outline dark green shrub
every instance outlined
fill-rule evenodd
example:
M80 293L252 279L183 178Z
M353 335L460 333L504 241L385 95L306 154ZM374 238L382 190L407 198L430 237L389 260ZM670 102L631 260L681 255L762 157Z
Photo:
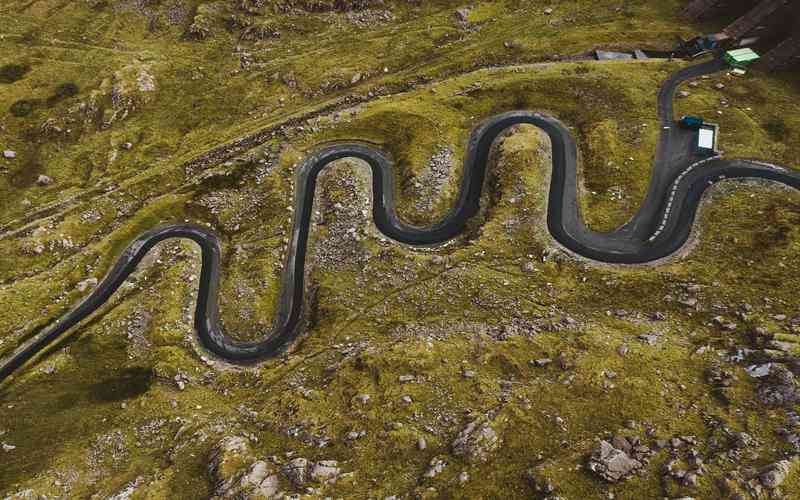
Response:
M24 117L30 114L33 110L35 105L34 101L28 100L18 100L11 105L10 110L11 114L17 117Z
M71 82L67 82L59 85L55 90L54 94L48 98L48 104L50 105L54 104L59 101L66 98L72 97L78 94L79 90L78 86Z
M774 117L764 124L764 128L767 132L771 139L775 141L781 141L785 139L787 132L787 127L785 121L782 117Z
M57 88L54 95L58 96L62 98L71 97L77 95L79 91L78 86L74 83L69 82L60 84Z
M24 77L24 75L30 71L30 67L28 65L16 64L8 64L0 67L0 83L13 83Z

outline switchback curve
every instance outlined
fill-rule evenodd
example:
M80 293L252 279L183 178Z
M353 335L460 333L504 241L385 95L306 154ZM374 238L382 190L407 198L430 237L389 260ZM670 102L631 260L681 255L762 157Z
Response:
M590 230L581 219L577 196L577 147L569 130L555 118L530 111L514 111L491 117L472 132L467 147L459 195L453 207L441 221L424 229L403 223L396 214L393 164L381 151L361 143L344 143L325 147L306 158L296 173L293 227L282 278L282 287L272 331L261 340L250 342L237 341L225 334L219 322L217 300L220 272L221 250L218 238L206 228L189 224L162 226L146 232L133 241L118 259L112 269L85 300L50 327L25 342L0 363L0 382L97 309L111 297L155 245L169 238L185 238L196 242L201 249L202 264L195 316L195 328L202 345L217 356L234 363L249 363L273 357L283 352L299 335L303 304L306 253L318 174L331 163L344 158L357 158L371 167L373 195L372 215L377 228L389 238L411 245L432 245L445 242L462 233L466 224L478 211L492 145L503 132L513 125L528 124L538 127L549 136L552 146L552 170L546 226L554 239L574 253L601 262L620 264L634 264L654 261L674 253L687 242L704 190L719 180L737 178L763 178L800 190L800 173L761 162L712 158L690 163L674 136L671 101L678 84L686 79L723 69L718 60L678 71L664 83L659 96L659 114L664 127L659 143L651 186L641 208L628 224L607 234ZM682 163L679 169L670 176L671 164Z

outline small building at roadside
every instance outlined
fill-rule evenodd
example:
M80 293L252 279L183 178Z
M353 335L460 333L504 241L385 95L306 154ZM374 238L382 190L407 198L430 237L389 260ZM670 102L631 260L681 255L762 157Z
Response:
M760 59L760 57L756 52L749 48L739 48L741 49L730 50L724 53L724 59L731 67L740 68L746 66Z
M718 154L718 135L719 127L717 124L707 123L704 122L697 130L695 145L695 152L698 154L708 156L713 156Z

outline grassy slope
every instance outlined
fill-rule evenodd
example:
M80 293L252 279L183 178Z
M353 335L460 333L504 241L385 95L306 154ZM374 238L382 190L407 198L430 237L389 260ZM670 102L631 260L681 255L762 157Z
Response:
M155 32L148 31L148 18L134 10L90 9L85 3L41 1L5 4L3 9L9 19L1 41L3 63L24 63L34 68L24 80L5 86L0 101L0 109L7 109L18 100L47 99L59 82L74 82L80 89L79 95L50 107L40 105L27 118L4 117L0 143L21 153L1 181L4 222L31 209L19 203L26 197L34 208L101 182L118 181L146 171L172 169L199 152L346 92L355 73L365 76L351 91L361 94L383 88L403 88L421 77L432 78L482 65L548 59L554 54L573 54L590 49L596 44L651 44L653 31L670 40L680 30L668 22L643 21L664 18L669 3L650 8L639 2L621 10L607 8L598 20L596 6L564 1L553 16L542 15L542 5L500 1L491 9L478 9L474 29L465 32L454 22L452 5L424 3L422 8L396 7L397 21L361 29L332 14L280 14L274 22L283 35L278 39L240 44L251 62L248 70L233 74L240 66L239 53L233 51L241 31L226 32L222 19L235 9L221 3L214 35L200 43L181 40L186 24L164 25ZM61 118L69 106L83 101L116 71L129 66L148 65L158 89L152 102L109 130L71 126L71 133L42 137L40 126L49 117ZM56 182L47 189L31 187L40 172L52 176ZM126 141L135 142L135 149L109 161L109 154ZM504 47L504 42L513 42L511 50ZM320 29L317 36L307 34Z
M335 458L353 475L324 490L337 496L382 496L432 487L458 497L530 496L526 469L542 465L566 498L597 498L607 487L578 470L596 438L620 431L628 418L654 425L658 437L711 434L701 417L713 414L735 430L747 430L766 443L751 464L757 466L781 456L773 429L783 421L783 412L754 405L752 385L738 366L731 407L711 396L702 371L718 362L716 351L691 355L702 344L721 350L743 341L749 324L769 324L773 311L795 312L798 279L774 264L798 258L798 195L763 188L725 189L703 215L701 240L688 257L656 268L605 268L559 259L538 262L551 244L542 232L546 178L546 148L531 131L523 131L506 140L492 183L497 189L483 222L465 242L438 251L450 265L433 264L430 255L367 237L355 243L322 228L315 235L316 248L345 246L353 252L335 265L314 266L318 319L299 352L284 361L249 372L217 371L203 364L191 346L191 280L198 264L190 245L169 244L135 281L61 349L2 390L0 438L17 446L0 475L3 491L32 486L40 493L64 492L52 480L71 485L71 495L111 494L139 475L146 479L139 495L201 497L210 488L202 470L208 449L220 436L247 431L258 437L258 456L281 455L289 449L309 458ZM293 71L301 90L262 82L277 68L229 77L231 39L221 29L203 43L174 43L178 30L145 37L142 19L98 13L91 44L115 49L58 47L70 33L85 32L87 10L65 4L58 25L40 23L47 3L40 2L14 18L16 34L39 31L33 42L6 37L5 54L24 54L35 70L0 96L3 106L20 98L49 96L52 81L71 80L85 90L135 59L124 49L146 50L159 88L156 99L109 129L34 145L20 135L52 113L66 112L66 101L24 119L4 118L3 140L20 153L19 165L36 158L57 182L48 189L7 185L3 222L18 217L23 196L36 206L107 181L123 187L43 223L46 229L0 241L2 324L10 326L0 350L79 298L75 283L89 276L102 276L112 256L135 234L160 222L189 219L208 223L225 236L227 264L222 307L226 325L249 338L270 322L293 163L319 142L343 138L376 141L392 153L404 178L413 176L440 145L454 145L457 158L468 132L481 117L521 106L551 112L573 127L582 147L587 192L582 206L593 225L611 228L633 213L646 186L657 126L653 115L656 85L679 64L574 64L476 73L359 107L354 115L325 116L245 156L250 160L212 167L195 179L178 167L203 149L322 102L337 94L309 95L337 70L347 82L352 69L335 66L353 49L332 30L326 43L285 36L271 48L270 64ZM492 18L480 32L431 54L417 48L386 54L386 33L366 37L365 66L392 67L355 90L403 84L422 70L433 78L506 53L501 42L513 35L526 49L507 56L514 61L587 49L588 6L579 5L575 22L554 32L539 29L541 5L507 3L501 9L491 2L472 14ZM726 85L733 106L754 109L749 119L720 117L724 150L791 164L799 126L789 118L779 138L770 108L797 98L797 82L760 75ZM470 466L453 457L441 478L420 479L432 456L444 456L467 411L481 413L498 409L505 444L489 465ZM621 29L634 41L653 38L649 29L671 34L682 30L663 15L660 27L636 24L654 9L675 9L634 3L628 16L608 13L607 40L618 40ZM661 454L646 476L613 488L619 499L676 495L675 486L658 484ZM416 43L426 43L410 26L438 20L444 32L452 30L451 7L437 11L397 10L411 25L395 28ZM326 180L325 204L349 204L364 196L363 188L343 188L352 171L340 167ZM722 334L709 321L744 302L756 305L756 313L735 332ZM702 311L691 311L663 297L680 297L685 282L702 284ZM85 173L86 164L129 140L136 145L118 163ZM711 466L695 496L716 497L724 464ZM570 369L529 367L528 360L562 355L575 365ZM703 88L685 105L713 109L714 90ZM636 336L656 329L666 336L655 348L638 343ZM408 195L402 197L404 217L429 221L432 214L416 213ZM435 206L446 209L457 185L455 176ZM368 435L351 444L343 439L350 430L366 430ZM332 437L331 447L319 449L309 435ZM178 371L192 379L185 391L174 386ZM399 374L418 374L423 382L400 385ZM605 194L616 185L627 194L620 203ZM618 373L613 388L603 384L603 369ZM535 259L537 272L522 273L521 263ZM460 486L455 477L466 469L474 479ZM86 62L69 64L81 50L93 56ZM556 327L565 316L577 320L575 328ZM655 310L666 313L668 322L649 321ZM329 227L344 215L334 209L326 219ZM365 408L353 398L365 393L373 398ZM605 313L619 308L632 313L623 319ZM204 77L193 81L188 72L201 66ZM429 442L425 452L415 449L419 435ZM615 353L623 342L632 350L626 357ZM464 366L478 373L472 380L461 376ZM504 327L511 332L505 341L495 338ZM407 394L414 399L409 407L398 399ZM143 29L123 35L123 25ZM290 103L273 108L280 95ZM320 53L300 49L313 43Z

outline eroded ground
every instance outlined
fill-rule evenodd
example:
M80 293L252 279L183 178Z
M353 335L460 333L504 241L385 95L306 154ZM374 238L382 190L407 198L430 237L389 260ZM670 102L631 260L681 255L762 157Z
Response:
M795 347L799 332L800 194L762 183L723 184L712 191L687 252L658 266L614 267L583 262L558 249L544 229L550 146L533 128L519 127L497 147L484 211L463 237L441 248L420 250L385 241L369 222L369 181L363 166L347 161L326 172L315 201L318 212L311 245L308 332L294 353L262 366L241 370L207 358L193 341L192 316L199 259L195 247L183 242L163 243L124 289L61 345L0 389L0 491L5 497L182 498L287 495L353 498L716 498L800 496L800 480ZM270 326L290 214L293 166L327 140L365 140L384 147L397 164L401 216L421 225L438 219L455 197L465 138L481 119L512 108L547 111L571 126L581 149L584 217L594 229L613 229L631 217L646 192L658 129L654 106L659 83L684 62L600 63L559 61L597 46L657 47L696 30L677 17L681 2L484 2L462 13L458 2L328 4L324 2L46 2L3 4L2 65L21 65L0 84L0 150L14 150L15 158L0 159L0 354L57 317L89 291L132 237L156 224L188 220L209 225L223 240L226 261L220 298L224 325L241 339L259 337ZM742 79L721 74L686 85L676 108L713 117L721 126L721 147L730 157L754 157L798 169L799 117L786 111L800 98L797 76L752 72ZM236 149L207 150L248 135ZM468 71L485 64L517 66Z

